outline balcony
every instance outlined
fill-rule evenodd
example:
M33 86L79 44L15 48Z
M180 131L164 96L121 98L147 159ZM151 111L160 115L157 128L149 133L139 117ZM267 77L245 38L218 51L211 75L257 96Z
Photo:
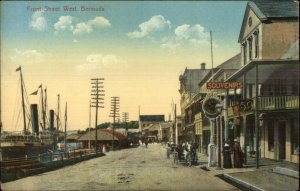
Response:
M299 96L293 95L281 95L279 96L259 96L257 102L258 106L257 107L258 110L274 110L293 109L299 109Z
M250 99L246 100L241 100L236 104L232 105L228 107L228 116L238 116L242 114L254 112L255 108L260 111L273 111L288 110L299 109L299 96L295 95L281 95L279 96L259 96L257 102L257 108L255 105L255 98Z

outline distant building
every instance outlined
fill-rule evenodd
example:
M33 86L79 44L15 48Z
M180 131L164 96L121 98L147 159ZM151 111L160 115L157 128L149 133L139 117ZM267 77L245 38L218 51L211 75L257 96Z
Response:
M179 76L180 87L179 91L180 95L180 102L181 112L182 118L185 119L186 115L188 115L185 111L186 106L191 102L192 98L198 94L199 90L198 83L203 80L204 77L211 71L210 69L206 69L206 64L202 62L199 69L188 69L186 68L183 74ZM186 121L184 120L183 119L182 124L184 128L186 125Z
M157 123L166 121L165 120L165 116L163 115L140 115L139 118L139 128L142 133L145 133L145 130L149 128L149 126L152 126L150 125Z

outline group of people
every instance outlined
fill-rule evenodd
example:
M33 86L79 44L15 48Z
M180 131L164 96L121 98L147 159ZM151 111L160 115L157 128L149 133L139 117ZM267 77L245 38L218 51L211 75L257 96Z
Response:
M197 153L198 145L195 141L195 143L189 142L185 142L187 143L178 144L178 147L177 145L176 150L178 154L179 159L183 159L186 160L188 159L192 161L192 163L197 163L198 161L198 157Z
M230 145L226 143L224 149L224 151L226 146L228 153L228 154L223 153L224 155L224 162L226 166L225 168L232 168L231 155L232 152L233 154L233 167L236 168L242 168L245 161L244 158L245 156L242 150L239 142L239 138L237 137L232 145ZM176 150L178 154L179 159L183 160L188 158L188 156L195 160L199 159L198 158L197 154L197 150L199 146L196 142L194 143L190 142L187 142L176 145ZM168 143L169 152L171 151L172 144ZM170 153L166 153L168 157Z

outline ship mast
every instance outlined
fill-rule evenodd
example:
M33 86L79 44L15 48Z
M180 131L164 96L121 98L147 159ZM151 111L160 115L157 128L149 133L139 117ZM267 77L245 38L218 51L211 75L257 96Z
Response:
M24 125L23 123L24 127L24 135L26 132L26 119L25 108L24 93L24 89L23 85L24 85L22 73L21 69L21 65L20 67L16 69L16 71L20 71L21 87L22 103L23 119Z
M42 84L38 87L41 88L41 98L42 100L41 101L42 105L41 103L42 107L42 115L43 125L42 129L45 130L46 126L45 128L46 124L44 123L46 123L45 118L45 109L44 100L43 91Z

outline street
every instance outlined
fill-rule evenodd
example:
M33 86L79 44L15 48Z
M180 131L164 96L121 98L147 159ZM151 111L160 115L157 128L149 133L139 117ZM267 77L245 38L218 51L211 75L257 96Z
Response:
M166 159L166 148L160 144L149 144L147 149L143 146L134 148L108 152L106 156L85 161L72 166L68 166L58 170L37 175L11 182L5 183L1 185L2 190L238 190L237 188L214 176L214 174L199 168L191 167L187 167L180 164L175 165L172 159Z

